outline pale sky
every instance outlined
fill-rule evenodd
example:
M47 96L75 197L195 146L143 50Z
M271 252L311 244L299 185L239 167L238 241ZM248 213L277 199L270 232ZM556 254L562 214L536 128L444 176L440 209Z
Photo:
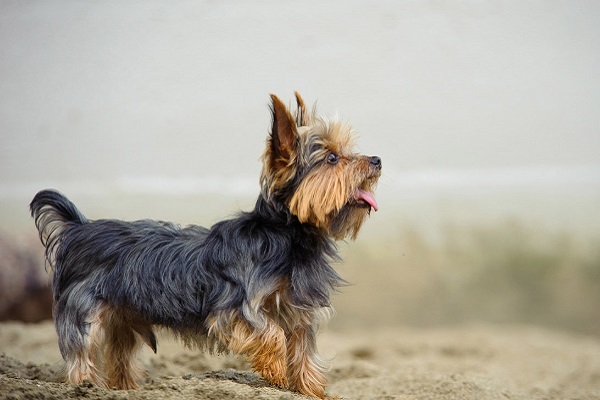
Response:
M188 182L258 182L259 160L269 126L268 93L275 93L288 102L298 89L309 104L317 101L322 114L338 114L359 132L359 151L382 156L384 168L382 191L403 179L412 179L425 171L441 171L454 177L456 171L476 171L479 179L524 170L535 179L546 168L567 168L567 175L597 183L600 166L600 1L332 1L279 2L139 1L113 2L45 1L0 1L0 192L6 196L24 185L43 186L117 181L141 184L153 178L183 186Z

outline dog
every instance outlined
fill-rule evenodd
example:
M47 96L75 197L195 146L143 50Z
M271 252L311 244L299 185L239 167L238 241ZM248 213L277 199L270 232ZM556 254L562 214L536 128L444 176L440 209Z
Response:
M317 354L316 337L319 327L331 314L330 294L345 283L330 264L339 261L335 240L355 238L370 212L379 209L373 193L382 169L381 158L353 153L354 133L348 123L316 116L315 108L308 110L301 96L296 92L297 111L293 114L277 96L271 94L272 125L261 160L260 193L253 210L219 222L208 228L192 225L184 228L172 223L150 220L128 222L111 219L89 220L65 196L54 190L42 190L31 200L30 209L52 270L53 314L61 354L66 363L66 380L72 384L88 380L105 388L135 389L144 374L134 356L143 342L157 352L156 327L166 327L187 346L211 352L230 352L245 355L255 371L272 384L318 398L325 397L327 362Z

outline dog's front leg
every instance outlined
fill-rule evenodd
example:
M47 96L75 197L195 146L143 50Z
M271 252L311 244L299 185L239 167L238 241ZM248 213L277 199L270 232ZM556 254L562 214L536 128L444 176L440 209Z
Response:
M288 338L287 344L288 354L288 375L290 388L306 395L317 397L323 399L325 390L326 380L324 373L328 368L327 362L318 356L316 348L316 327L309 325L296 327L291 333Z
M285 334L282 328L269 318L261 318L261 324L251 323L236 313L224 318L223 323L213 323L212 328L220 337L230 351L247 356L253 369L259 373L263 378L277 386L284 388L288 388L287 371L287 351ZM222 330L218 331L218 326L225 327L225 332Z

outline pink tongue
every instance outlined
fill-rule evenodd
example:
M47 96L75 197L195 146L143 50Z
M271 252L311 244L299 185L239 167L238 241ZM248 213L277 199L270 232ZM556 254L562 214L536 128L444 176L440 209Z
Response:
M372 193L359 189L358 189L355 194L355 198L364 200L367 203L376 211L378 211L378 207L377 202L375 198Z

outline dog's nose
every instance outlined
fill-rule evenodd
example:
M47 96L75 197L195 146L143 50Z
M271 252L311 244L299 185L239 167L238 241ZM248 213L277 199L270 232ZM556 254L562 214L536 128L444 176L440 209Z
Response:
M380 170L382 167L382 162L380 157L376 156L372 156L371 158L370 156L370 164L374 166L376 169Z

